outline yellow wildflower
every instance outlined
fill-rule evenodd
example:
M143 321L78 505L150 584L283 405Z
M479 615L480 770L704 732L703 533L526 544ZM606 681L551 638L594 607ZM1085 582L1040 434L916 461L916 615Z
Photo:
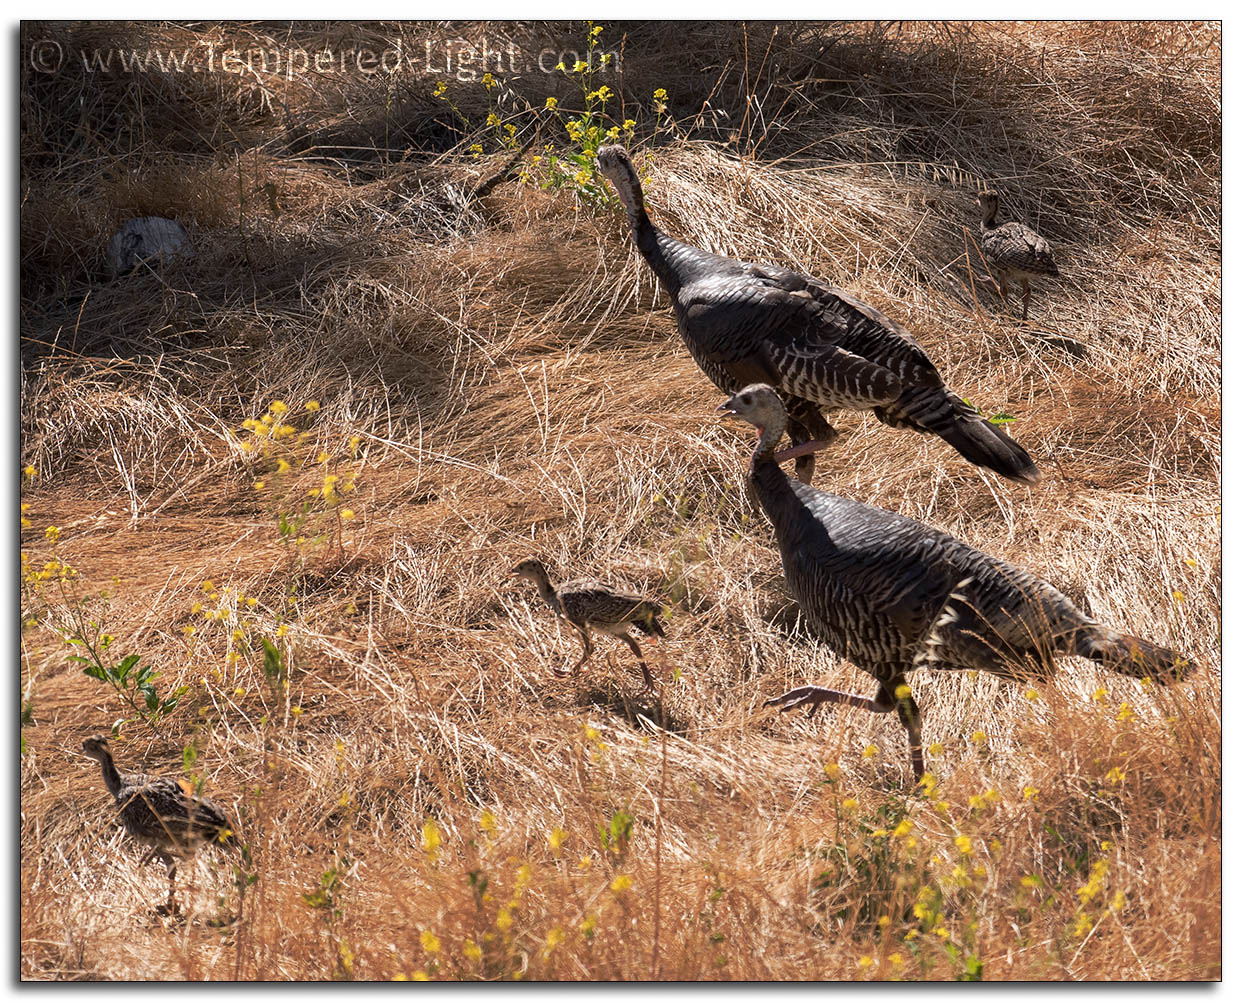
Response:
M1102 702L1108 697L1108 690L1104 687L1100 686L1094 691L1091 698L1097 703Z
M290 465L286 459L282 458L278 462L276 471L279 475L286 472L290 469Z
M843 810L850 813L858 807L858 801L853 798L846 798L841 805Z
M320 409L320 402L316 400L309 400L304 405L304 409L309 412L313 412Z
M462 951L464 956L469 960L476 963L482 959L482 951L478 944L470 939L466 939L463 944Z
M429 820L422 826L422 844L424 851L430 855L434 856L441 844L442 840L438 827L433 820Z
M830 781L835 781L839 778L840 772L840 768L838 764L834 762L832 763L825 763L823 770L825 774Z
M665 88L659 88L654 91L653 96L656 100L665 100L669 97Z
M1128 702L1123 702L1120 707L1116 717L1116 721L1124 723L1134 718L1134 714Z
M960 835L955 838L954 842L956 846L963 855L969 855L972 851L972 841L970 837L965 835Z
M30 479L34 479L38 474L36 468L31 465L27 465L23 470L25 476Z
M61 531L59 527L50 524L45 530L45 536L47 540L54 544L57 542Z
M556 110L558 103L558 99L554 97L547 97L545 101L545 110Z
M288 411L288 406L283 401L278 399L272 402L268 409L270 414L278 416Z
M550 847L554 852L557 852L569 834L559 827L556 827L547 833L547 840Z
M429 953L435 953L440 951L441 947L440 939L430 930L423 930L420 937L421 944L424 950Z
M1023 789L1023 798L1028 800L1036 798L1040 792L1039 789L1027 784Z
M944 747L942 743L938 742L934 742L928 747L927 751L930 756L938 756L944 752Z
M862 750L862 757L869 759L875 756L879 749L873 744L869 744Z
M496 927L502 932L506 932L511 928L513 921L511 913L507 907L499 910L495 923Z
M873 958L869 955L864 955L859 957L857 962L859 967L863 969L866 969L872 966L875 962Z
M988 740L987 734L983 730L978 730L972 734L971 741L977 745L984 743Z
M1025 699L1032 701L1038 701L1040 698L1040 694L1034 689L1029 689L1024 693Z
M253 482L253 489L258 490L263 490L265 486L265 481L261 480Z
M1115 766L1107 773L1106 778L1112 785L1117 785L1125 781L1125 773Z
M632 877L626 874L620 874L610 883L610 889L615 893L620 893L625 891L632 887L633 883Z

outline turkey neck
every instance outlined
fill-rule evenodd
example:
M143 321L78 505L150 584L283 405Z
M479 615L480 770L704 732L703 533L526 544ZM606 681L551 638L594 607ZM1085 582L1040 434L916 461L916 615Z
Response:
M674 295L681 285L670 259L670 252L680 244L655 227L646 210L641 184L630 164L626 176L618 186L618 193L625 207L635 243L647 262L670 295Z
M105 753L100 762L103 778L107 788L114 798L118 797L123 786L120 774L116 768L111 753Z
M752 456L749 475L768 518L779 531L783 521L781 514L791 504L797 504L789 479L774 458L775 447L784 433L786 422L781 421L772 427L761 427L759 440ZM789 500L782 504L787 495Z
M543 600L559 614L560 610L560 605L555 590L552 585L546 571L541 567L538 573L538 577L536 581L537 590Z
M997 202L985 208L983 218L981 222L981 229L985 231L994 229L996 225L996 218L999 206Z

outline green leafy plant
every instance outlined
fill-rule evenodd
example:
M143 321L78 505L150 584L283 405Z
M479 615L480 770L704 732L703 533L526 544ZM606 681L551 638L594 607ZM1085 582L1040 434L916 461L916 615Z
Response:
M182 685L161 697L154 682L159 675L150 664L142 665L140 654L130 654L113 663L103 657L113 639L109 634L101 634L93 642L82 636L66 637L67 642L85 651L85 654L68 655L67 660L84 665L83 673L110 685L134 712L133 719L142 720L160 734L159 722L173 711L190 687ZM113 734L118 733L128 720L120 720L113 724Z

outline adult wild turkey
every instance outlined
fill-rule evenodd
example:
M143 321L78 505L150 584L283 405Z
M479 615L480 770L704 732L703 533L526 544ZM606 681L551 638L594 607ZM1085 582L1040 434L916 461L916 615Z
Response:
M978 195L975 204L982 210L981 231L982 251L997 280L1002 301L1007 302L1008 283L1012 280L1020 281L1023 288L1023 320L1027 320L1030 294L1030 279L1043 275L1058 277L1059 273L1048 241L1033 229L1016 221L996 224L999 199L997 192L985 190Z
M742 262L712 254L666 235L654 226L645 209L641 184L629 158L620 146L605 146L597 152L599 171L612 182L626 208L636 244L672 300L680 332L696 362L716 385L728 393L760 380L776 387L788 408L792 448L777 455L780 460L797 457L797 475L809 484L814 468L813 452L826 446L836 435L819 408L872 409L885 424L939 435L968 460L1019 482L1036 483L1040 476L1028 453L945 386L934 364L909 332L882 314L837 288L784 268Z
M1012 680L1050 678L1056 655L1078 654L1117 672L1167 684L1195 671L1195 664L1173 651L1099 625L1052 586L1028 572L909 518L812 488L784 475L773 454L787 423L784 405L771 387L757 383L733 395L720 409L756 425L760 436L750 464L749 482L774 526L789 587L814 632L839 654L875 677L880 687L873 699L812 685L799 687L765 703L787 709L837 702L883 713L896 709L908 734L915 774L923 773L919 713L906 684L906 672L922 666L944 670L984 670Z
M202 843L228 839L231 835L229 823L222 809L209 799L197 796L193 784L183 778L151 778L142 774L127 774L118 772L106 737L97 734L85 739L82 746L84 754L100 763L105 784L119 808L118 818L126 832L150 849L141 862L157 857L166 864L169 881L168 903L159 910L171 915L177 913L175 898L176 859L190 857Z
M575 674L594 652L589 633L592 628L609 634L625 642L636 656L647 688L654 689L652 676L643 658L641 649L629 632L631 626L635 626L649 636L665 636L659 620L660 606L636 594L616 588L593 579L575 579L554 588L543 563L529 558L512 569L514 574L534 582L540 595L558 616L562 616L578 630L584 646L583 655L570 671L556 671L561 675Z

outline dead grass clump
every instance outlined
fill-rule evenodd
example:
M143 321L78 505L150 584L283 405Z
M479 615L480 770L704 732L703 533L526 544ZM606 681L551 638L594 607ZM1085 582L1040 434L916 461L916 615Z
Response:
M628 25L624 115L666 87L677 128L643 119L653 215L673 234L734 256L795 266L848 290L909 327L954 387L1031 449L1046 479L1019 491L965 464L942 442L881 426L869 413L833 416L843 436L818 466L817 485L927 522L1048 578L1105 624L1186 651L1201 672L1166 690L1067 658L1053 681L1028 687L974 674L914 672L932 777L912 789L903 731L891 717L845 710L808 717L762 711L763 698L808 681L869 693L874 681L814 640L786 591L769 526L745 497L747 437L715 420L720 396L685 353L664 296L630 246L622 220L562 191L506 183L479 202L461 198L492 166L423 78L144 76L23 77L22 352L23 576L21 796L23 977L46 979L1217 979L1221 967L1219 27L1208 24ZM75 753L83 735L122 719L125 762L201 780L234 820L246 853L205 852L183 872L188 921L173 926L150 913L164 876L116 831L98 770ZM607 640L577 680L552 675L578 658L577 638L508 569L536 555L565 577L594 574L662 599L669 638L643 647L663 685L658 700L637 690L629 652ZM1031 325L1019 325L982 286L971 197L981 182L1004 187L1008 210L1051 236L1064 277L1035 289ZM45 29L66 46L418 43L427 25L59 25ZM99 283L96 261L115 223L139 212L184 218L198 251L193 264ZM158 694L186 690L157 727L66 658L64 635L84 626L155 668ZM475 120L498 99L508 113L573 90L530 74L494 92L453 80L453 100ZM526 46L582 44L579 25L462 25L463 36L508 29Z

